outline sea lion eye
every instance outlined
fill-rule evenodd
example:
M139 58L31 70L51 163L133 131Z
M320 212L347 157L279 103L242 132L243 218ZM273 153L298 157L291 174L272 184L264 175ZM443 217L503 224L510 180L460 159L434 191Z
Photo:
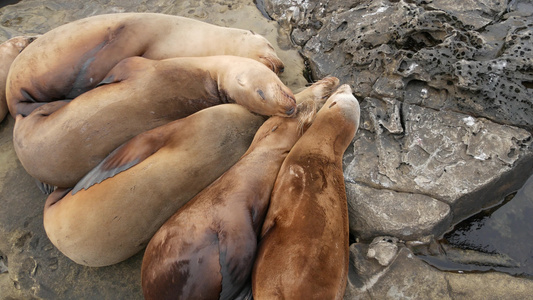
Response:
M257 92L263 100L267 100L266 99L264 92L260 89L258 89Z

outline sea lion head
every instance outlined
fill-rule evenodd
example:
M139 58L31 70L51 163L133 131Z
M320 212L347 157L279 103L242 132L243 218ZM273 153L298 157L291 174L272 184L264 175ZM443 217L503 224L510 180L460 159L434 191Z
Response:
M317 114L317 109L323 102L310 97L309 97L298 104L297 108L297 112L292 118L288 118L276 116L271 117L264 122L262 126L258 129L250 146L248 152L260 145L270 145L267 147L284 150L286 155L297 140L310 126L313 122Z
M276 74L267 67L260 63L251 59L246 59L227 72L223 89L233 101L244 106L251 111L255 113L267 116L274 116L290 117L294 116L297 110L295 97L291 90L283 84Z
M284 71L284 65L280 58L277 55L274 48L270 42L264 37L251 31L245 32L248 47L241 47L241 51L246 52L238 56L250 57L262 63L269 68L274 72L279 75Z
M330 107L328 108L333 108L334 106L338 106L340 110L339 111L344 119L348 122L356 124L356 127L358 127L360 119L360 107L357 99L353 96L351 88L348 84L343 84L331 95L324 105Z
M17 52L21 52L24 49L38 37L39 35L35 36L17 36L12 38L5 42L5 44L8 44L12 46Z

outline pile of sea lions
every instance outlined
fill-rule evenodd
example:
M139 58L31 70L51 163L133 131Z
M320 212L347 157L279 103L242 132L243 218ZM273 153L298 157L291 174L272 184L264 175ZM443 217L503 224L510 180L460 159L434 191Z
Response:
M347 204L342 169L342 156L354 136L359 124L359 106L348 85L340 85L337 78L327 77L295 94L276 76L283 71L283 64L266 38L250 31L221 27L182 17L148 13L124 13L90 17L61 26L37 37L15 37L1 44L0 76L2 92L0 118L9 112L15 119L13 141L17 156L25 169L49 195L44 206L44 228L51 242L64 254L77 263L94 267L111 265L126 259L145 248L141 272L143 293L146 299L277 299L342 299L346 283L349 257Z

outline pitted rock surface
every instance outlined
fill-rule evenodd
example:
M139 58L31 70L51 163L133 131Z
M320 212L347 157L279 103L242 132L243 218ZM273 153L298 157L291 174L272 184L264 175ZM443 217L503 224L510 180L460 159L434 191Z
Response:
M511 6L499 1L387 1L357 1L342 6L338 1L293 1L266 1L266 8L272 17L292 30L291 37L295 43L302 46L304 56L308 59L314 79L331 74L352 85L356 95L363 97L371 96L394 97L398 100L404 100L402 93L411 82L433 88L440 96L429 103L422 103L432 108L455 110L490 119L496 122L532 128L533 65L531 40L532 20L519 9L524 1L512 1Z
M290 30L293 41L301 46L314 80L330 74L351 85L362 106L362 124L351 148L345 153L344 161L352 235L367 239L378 234L394 234L400 238L412 239L429 234L440 236L450 224L476 212L483 206L500 201L507 194L518 189L531 173L533 155L529 130L533 128L533 44L530 40L533 28L533 8L525 1L458 1L355 1L350 4L342 4L338 1L267 1L265 7L270 16ZM386 218L391 199L396 200L397 207L406 217ZM411 194L426 197L425 201L417 200L415 205Z

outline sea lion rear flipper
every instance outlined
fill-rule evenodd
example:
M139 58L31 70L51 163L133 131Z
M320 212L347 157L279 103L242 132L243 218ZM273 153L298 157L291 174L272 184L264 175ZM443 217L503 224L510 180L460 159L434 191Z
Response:
M163 135L156 130L152 130L138 135L116 149L107 156L104 160L81 179L72 190L73 195L82 189L87 189L93 185L100 183L106 179L114 176L119 173L128 169L143 161L161 148L164 143Z
M41 191L43 193L47 195L50 195L53 191L54 193L55 188L54 186L47 184L36 179L35 180L35 181L38 187Z
M236 297L235 300L253 300L253 296L252 291L251 281L249 280L245 285L241 291Z

